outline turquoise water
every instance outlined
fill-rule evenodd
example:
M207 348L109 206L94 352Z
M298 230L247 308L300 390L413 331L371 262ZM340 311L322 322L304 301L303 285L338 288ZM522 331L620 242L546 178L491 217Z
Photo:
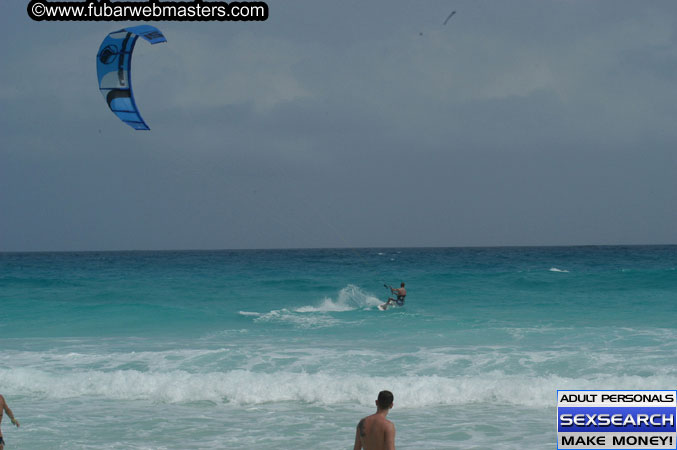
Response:
M325 449L352 448L355 423L372 412L378 390L389 389L395 394L395 406L388 417L397 425L397 449L517 449L555 448L555 394L557 389L676 389L677 246L623 247L304 250L266 251L48 253L0 254L0 388L23 426L18 430L2 422L7 449ZM375 307L387 298L384 283L396 285L405 280L409 294L405 306L382 312Z

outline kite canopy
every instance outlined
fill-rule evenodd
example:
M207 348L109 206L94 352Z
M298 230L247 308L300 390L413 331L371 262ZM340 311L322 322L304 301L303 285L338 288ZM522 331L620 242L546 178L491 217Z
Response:
M137 130L146 130L150 129L141 116L134 100L130 76L131 72L131 59L136 40L140 36L152 44L166 42L165 38L158 28L148 25L142 25L122 29L111 33L103 40L97 55L97 72L99 88L108 105L115 115L128 125Z

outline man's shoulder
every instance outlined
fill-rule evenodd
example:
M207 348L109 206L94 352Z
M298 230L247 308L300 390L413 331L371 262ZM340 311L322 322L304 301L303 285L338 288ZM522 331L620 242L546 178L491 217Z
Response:
M358 427L363 427L366 423L370 423L374 421L378 421L378 414L373 414L364 417L358 421Z

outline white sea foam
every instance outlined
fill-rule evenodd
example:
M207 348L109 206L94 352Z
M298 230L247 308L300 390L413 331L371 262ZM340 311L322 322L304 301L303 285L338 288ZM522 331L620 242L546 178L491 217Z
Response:
M144 372L135 370L99 371L75 371L67 373L55 373L34 369L0 369L4 392L15 396L24 395L53 399L90 397L117 400L145 400L163 403L179 403L201 401L242 405L254 405L278 402L295 402L305 404L332 405L349 403L372 406L374 392L387 388L395 393L399 408L422 408L441 405L462 405L482 403L537 407L552 407L556 389L664 389L675 383L672 376L653 376L649 377L601 375L589 378L574 379L555 376L527 377L508 375L498 371L470 377L414 376L379 377L350 374L339 376L327 373L309 373L284 371L272 373L261 373L245 370L203 373L191 373L186 371Z
M379 305L382 301L375 297L366 293L358 287L354 285L348 285L340 290L336 300L330 298L326 298L318 305L312 305L302 306L293 310L297 312L338 312L369 308Z
M240 315L247 317L255 317L254 322L288 323L301 328L317 328L334 326L341 323L338 319L328 314L334 312L343 312L361 309L370 309L382 303L378 298L365 292L355 285L348 285L339 291L336 299L324 298L318 304L302 306L290 309L284 308L262 313L247 311L239 311Z
M308 312L338 312L349 311L355 309L355 308L347 304L339 302L335 302L330 298L325 298L320 304L315 306L313 305L304 306L294 309L295 312L303 313Z
M307 315L285 309L275 310L262 314L253 321L257 322L286 323L291 324L300 328L319 328L333 326L340 323L338 320L325 314L319 315Z
M569 271L567 270L561 269L554 267L552 267L548 270L552 272L569 273Z
M223 347L216 349L175 349L163 351L117 351L109 352L102 349L88 353L71 351L63 352L54 351L40 352L3 352L0 356L0 367L13 367L34 368L58 372L77 370L85 371L93 369L107 371L130 368L153 371L166 371L198 365L203 366L208 365L212 361L216 364L230 357L235 349Z

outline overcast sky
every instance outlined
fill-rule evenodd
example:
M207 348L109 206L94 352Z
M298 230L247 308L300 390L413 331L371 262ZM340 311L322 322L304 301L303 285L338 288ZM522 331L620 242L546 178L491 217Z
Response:
M33 22L26 13L27 0L1 0L0 23L4 43L0 48L0 251L332 247L629 244L677 244L677 1L564 0L328 1L270 0L267 22L155 22L169 42L152 46L139 39L134 55L132 76L137 104L152 131L134 131L110 112L97 87L95 59L99 44L109 32L141 22ZM458 11L445 27L442 22L452 10Z

